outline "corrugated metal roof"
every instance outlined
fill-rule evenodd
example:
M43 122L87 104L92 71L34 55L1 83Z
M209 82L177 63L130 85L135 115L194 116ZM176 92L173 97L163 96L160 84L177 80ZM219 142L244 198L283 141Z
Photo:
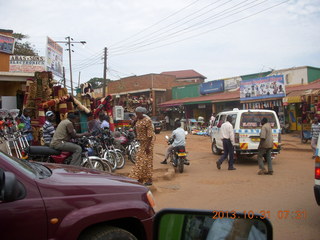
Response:
M206 77L199 73L194 70L190 69L192 70L186 70L172 71L162 72L161 74L167 75L171 75L176 76L177 79L185 78L189 78L200 77L206 79Z

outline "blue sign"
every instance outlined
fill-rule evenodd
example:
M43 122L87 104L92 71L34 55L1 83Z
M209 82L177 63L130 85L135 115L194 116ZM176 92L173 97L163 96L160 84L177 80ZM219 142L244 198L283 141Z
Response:
M201 84L200 87L200 94L204 95L209 93L222 92L224 91L224 80L217 80L213 81L207 82Z
M253 100L271 98L281 98L286 96L285 93L285 87L283 75L277 75L275 76L271 76L254 79L246 80L242 80L240 83L240 101Z

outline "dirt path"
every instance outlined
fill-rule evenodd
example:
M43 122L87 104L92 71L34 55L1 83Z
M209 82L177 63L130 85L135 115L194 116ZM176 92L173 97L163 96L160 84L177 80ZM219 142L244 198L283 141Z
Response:
M228 171L226 162L222 166L222 170L217 170L215 162L219 157L212 154L210 147L211 143L209 137L189 135L187 141L187 149L191 165L186 167L186 171L182 174L177 174L170 180L159 180L154 183L156 190L154 194L158 210L168 207L205 209L210 210L220 210L253 211L257 213L261 211L270 211L271 219L273 226L275 239L319 239L320 233L320 207L316 204L313 193L314 175L314 162L311 158L311 152L282 151L274 161L274 176L261 176L257 175L258 168L256 159L249 159L235 165L237 171ZM156 170L156 174L171 167L159 164L163 157L167 146L163 136L169 132L157 135L157 143L155 149L154 165ZM290 211L290 216L285 219L278 216L283 211ZM302 219L297 216L298 211L307 212L307 217Z

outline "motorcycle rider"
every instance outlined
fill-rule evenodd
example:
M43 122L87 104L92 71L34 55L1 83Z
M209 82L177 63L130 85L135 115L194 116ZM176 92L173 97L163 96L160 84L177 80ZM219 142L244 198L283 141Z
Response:
M171 137L169 137L174 139L174 140L172 144L167 148L167 152L166 152L164 161L161 162L161 164L167 164L167 160L172 149L178 146L183 146L185 147L186 142L185 140L186 134L183 128L181 128L181 123L180 121L176 121L175 124L176 128L172 133ZM190 164L188 160L186 159L184 164L188 165Z
M72 159L70 163L71 165L80 166L81 164L81 158L82 148L78 145L70 142L68 141L72 138L81 138L81 137L90 135L91 134L87 132L80 134L76 133L76 131L74 127L74 125L77 119L77 116L73 113L68 113L67 118L67 119L61 121L57 127L50 144L50 147L54 148L54 149L63 151L72 152Z

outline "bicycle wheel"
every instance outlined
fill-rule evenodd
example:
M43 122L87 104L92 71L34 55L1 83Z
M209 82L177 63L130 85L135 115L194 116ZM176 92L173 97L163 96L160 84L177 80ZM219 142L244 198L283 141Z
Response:
M83 167L94 169L102 171L105 171L105 167L103 162L101 158L94 156L90 156L86 158L84 162Z
M117 167L117 161L116 154L113 152L109 150L107 150L104 152L103 159L107 160L110 164L112 168L112 171L115 171Z
M117 169L122 169L124 167L125 163L125 158L121 151L122 150L117 149L113 150L115 151L117 162Z

